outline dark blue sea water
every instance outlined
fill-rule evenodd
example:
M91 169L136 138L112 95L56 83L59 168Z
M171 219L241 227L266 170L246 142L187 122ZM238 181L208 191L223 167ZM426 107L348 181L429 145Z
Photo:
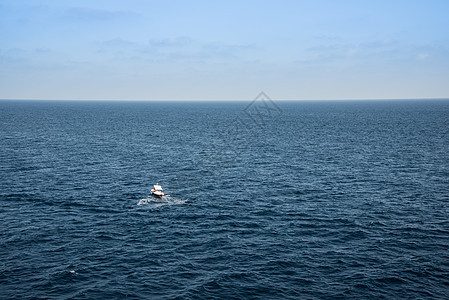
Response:
M124 102L0 101L0 299L95 299L147 298L152 299L366 299L448 299L449 289L449 100L322 102L260 102ZM150 189L158 181L169 195L162 199L148 197Z

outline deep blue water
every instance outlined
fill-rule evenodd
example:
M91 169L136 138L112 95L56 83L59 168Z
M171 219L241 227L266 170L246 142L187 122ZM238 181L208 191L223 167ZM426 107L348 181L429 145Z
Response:
M160 299L280 299L331 299L346 298L397 299L448 298L449 289L449 101L441 100L392 101L277 102L251 103L235 102L112 102L0 101L0 298L97 299L145 298ZM167 199L156 199L148 196L151 185L157 182L166 188Z

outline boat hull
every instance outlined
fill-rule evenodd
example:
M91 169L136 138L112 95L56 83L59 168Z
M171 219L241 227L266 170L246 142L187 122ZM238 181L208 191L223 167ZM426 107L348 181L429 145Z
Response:
M158 197L163 197L165 195L162 191L152 190L151 191L152 195Z

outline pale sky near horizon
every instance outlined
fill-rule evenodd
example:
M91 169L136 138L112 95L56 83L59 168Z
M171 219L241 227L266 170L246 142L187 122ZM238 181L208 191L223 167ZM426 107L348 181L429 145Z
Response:
M418 1L390 0L371 1L329 0L307 1L298 0L260 1L240 0L218 1L192 0L146 1L142 0L108 1L0 0L0 99L36 99L203 100L251 100L262 90L274 99L379 99L402 98L449 98L449 1L441 0Z

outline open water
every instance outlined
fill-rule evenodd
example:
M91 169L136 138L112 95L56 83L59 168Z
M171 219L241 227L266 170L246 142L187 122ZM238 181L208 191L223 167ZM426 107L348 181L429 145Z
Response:
M255 102L140 102L0 101L0 299L119 299L126 298L171 299L424 299L448 299L449 287L449 100L277 102L259 100ZM169 196L162 199L148 197L151 186L157 182L162 185Z

